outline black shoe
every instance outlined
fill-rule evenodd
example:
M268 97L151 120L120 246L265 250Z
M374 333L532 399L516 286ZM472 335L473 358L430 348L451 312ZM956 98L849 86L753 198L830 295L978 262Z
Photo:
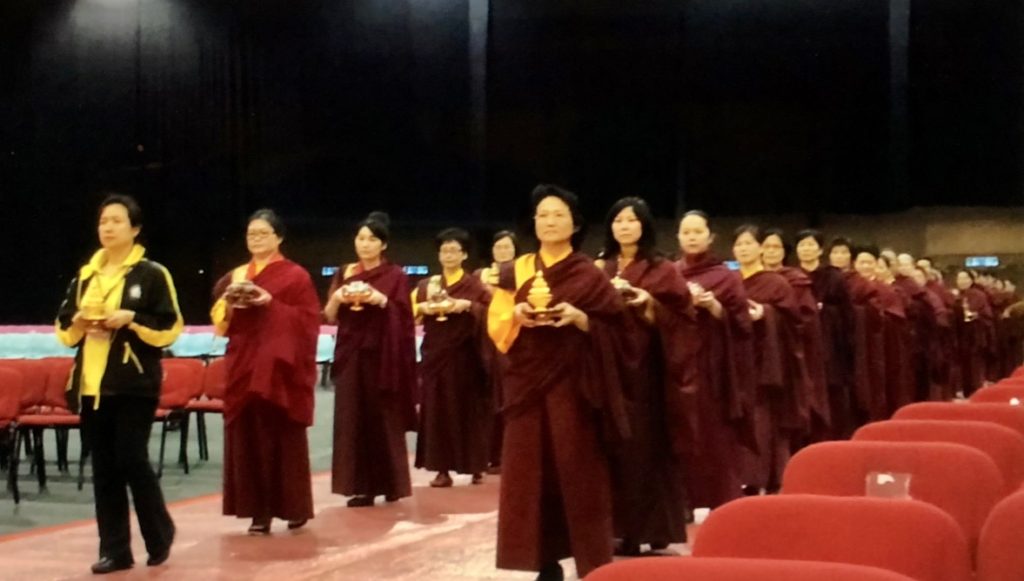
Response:
M133 562L130 558L124 559L114 559L106 557L105 556L91 566L91 570L93 574L107 574L117 571L129 569L133 567Z
M397 495L386 495L384 500L388 503L393 503L398 501L402 498L401 497Z
M661 542L651 542L650 547L652 551L658 551L665 550L669 547L669 543Z
M617 556L626 556L635 557L641 555L641 549L639 544L628 540L620 540L615 543L613 554Z
M288 521L287 526L288 530L293 530L298 529L306 525L309 519L302 519L300 520L294 520Z
M163 549L155 553L150 554L147 560L147 566L153 567L158 566L166 562L170 555L171 545L169 544Z
M256 519L254 518L251 525L247 531L249 535L259 536L263 535L264 536L270 534L271 523L271 519L268 518L264 519Z
M348 507L366 507L373 506L374 501L374 497L365 495L361 495L350 498L346 503Z
M536 581L564 581L564 576L563 571L559 563L553 563L543 567L536 578Z

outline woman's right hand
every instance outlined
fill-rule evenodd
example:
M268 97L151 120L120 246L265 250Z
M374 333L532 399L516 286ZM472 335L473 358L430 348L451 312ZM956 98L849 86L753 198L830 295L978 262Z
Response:
M344 304L350 302L345 294L345 289L343 285L337 289L331 296L330 300L337 304Z

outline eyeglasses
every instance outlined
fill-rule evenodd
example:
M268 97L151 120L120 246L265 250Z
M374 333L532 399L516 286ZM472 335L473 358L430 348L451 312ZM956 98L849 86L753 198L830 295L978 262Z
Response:
M251 239L254 240L267 238L276 234L272 231L264 230L262 231L248 231L246 234L247 239Z

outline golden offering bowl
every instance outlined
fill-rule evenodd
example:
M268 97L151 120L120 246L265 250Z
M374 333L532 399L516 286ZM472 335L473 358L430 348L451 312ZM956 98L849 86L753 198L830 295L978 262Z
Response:
M618 275L611 279L611 283L618 293L628 300L635 297L637 294L634 288L627 280L622 278Z
M349 310L356 311L360 311L364 309L361 303L367 301L372 295L372 290L368 284L362 281L354 281L342 287L342 296L350 302Z
M235 308L243 309L249 307L252 300L259 296L259 293L252 282L248 280L243 280L230 284L225 291L225 299Z
M454 307L454 303L449 297L446 291L441 290L429 297L428 302L433 310L437 312L437 322L443 322L448 320L447 315Z

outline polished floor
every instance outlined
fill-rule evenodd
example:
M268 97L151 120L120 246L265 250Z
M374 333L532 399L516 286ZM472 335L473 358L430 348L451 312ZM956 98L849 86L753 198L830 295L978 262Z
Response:
M244 534L249 522L220 515L220 495L211 495L172 503L171 509L179 532L170 561L161 567L145 567L145 550L136 531L133 547L137 564L133 570L105 576L111 579L317 580L326 579L449 581L533 579L534 575L497 570L494 566L497 496L500 477L489 476L483 485L469 485L467 476L457 477L453 489L433 489L426 485L433 474L414 470L414 496L393 504L380 504L372 508L346 508L343 498L329 493L329 473L313 477L316 518L299 531L287 531L283 522L276 521L270 537L252 537ZM94 559L97 543L94 521L81 521L0 537L0 579L43 581L73 579L95 579L87 568ZM574 579L571 560L564 562L568 579ZM670 547L675 554L687 553L685 545Z

